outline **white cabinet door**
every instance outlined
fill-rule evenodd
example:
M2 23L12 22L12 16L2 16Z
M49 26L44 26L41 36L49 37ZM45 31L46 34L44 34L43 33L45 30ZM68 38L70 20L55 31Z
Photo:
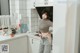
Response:
M25 37L15 38L1 42L0 43L1 44L8 44L9 46L9 53L29 53L28 50L29 46L28 48L28 37L24 36ZM5 52L4 52L2 53L7 53ZM0 52L1 53L1 50Z
M30 38L30 42L32 53L39 53L39 50L40 40L32 38Z

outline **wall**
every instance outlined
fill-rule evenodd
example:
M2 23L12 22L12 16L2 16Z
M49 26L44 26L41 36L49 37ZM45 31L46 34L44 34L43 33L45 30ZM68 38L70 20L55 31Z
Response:
M27 3L27 0L19 0L19 13L20 13L22 17L26 17L27 19L27 5L26 7Z
M20 23L20 19L24 21L21 21L21 25L23 23L24 24L28 24L30 22L28 22L27 9L27 0L10 0L10 14L13 19L14 17L14 21L12 18L12 22L14 26L16 21L17 25ZM29 27L29 26L28 25L28 27Z
M53 53L65 53L65 37L66 33L65 35L66 31L65 33L66 29L66 19L67 7L67 3L62 3L54 2L53 11Z
M15 13L20 14L23 16L21 17L26 17L27 13L27 8L26 3L27 5L27 0L10 0L10 5L11 9L10 7L11 15Z
M10 0L10 15L12 15L15 11L15 0Z
M79 37L78 39L79 35L79 23L78 25L79 21L79 18L77 18L77 5L76 1L78 0L68 0L69 1L68 4L67 8L68 6L67 10L68 8L67 12L66 25L66 35L65 39L66 37L65 41L66 39L65 44L65 53L78 53L78 41ZM73 2L74 1L76 2Z
M35 9L33 5L34 0L27 0L27 5L26 3L27 8L27 12L28 22L29 23L28 26L30 33L31 31L31 9Z
M36 9L31 9L31 32L35 32L39 30L39 15Z
M78 43L79 41L78 49L78 53L80 53L80 3L77 5L77 16L79 19L79 23L78 21L79 25L79 38ZM80 1L78 0L79 1L79 3Z

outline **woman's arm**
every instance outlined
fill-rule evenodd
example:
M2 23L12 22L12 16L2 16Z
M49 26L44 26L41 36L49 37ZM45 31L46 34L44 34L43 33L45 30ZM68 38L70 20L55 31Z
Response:
M52 34L53 30L53 22L50 21L49 24L49 30Z
M49 30L52 34L53 30L53 27L49 27Z

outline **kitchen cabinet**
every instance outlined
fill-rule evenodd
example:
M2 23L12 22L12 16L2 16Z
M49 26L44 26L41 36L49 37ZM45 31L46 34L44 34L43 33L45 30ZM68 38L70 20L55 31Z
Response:
M0 45L1 47L1 44L5 44L9 45L9 53L29 53L29 52L28 48L29 50L28 44L29 46L28 41L28 36L21 35L24 37L12 37L14 38L7 37L7 38L4 36L2 40L1 41L1 35L0 38ZM3 40L4 39L5 37L5 40ZM20 36L20 35L19 34L19 36ZM8 40L8 38L9 38L9 39ZM1 49L2 48L0 48L0 49ZM0 52L1 53L1 50ZM2 51L2 53L3 53L3 52ZM5 53L6 53L6 52L5 51Z
M0 53L1 51L1 44L5 44L9 45L9 53L39 53L39 47L40 41L40 37L34 36L34 34L32 33L25 33L21 34L17 34L12 38L9 36L0 36Z
M30 40L30 44L32 52L33 53L39 53L39 49L40 41L39 39L32 38L28 39Z

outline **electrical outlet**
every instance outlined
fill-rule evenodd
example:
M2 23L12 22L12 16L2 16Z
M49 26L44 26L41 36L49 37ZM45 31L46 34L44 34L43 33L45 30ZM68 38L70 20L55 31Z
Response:
M0 48L1 53L9 53L9 44L2 44L1 43Z

